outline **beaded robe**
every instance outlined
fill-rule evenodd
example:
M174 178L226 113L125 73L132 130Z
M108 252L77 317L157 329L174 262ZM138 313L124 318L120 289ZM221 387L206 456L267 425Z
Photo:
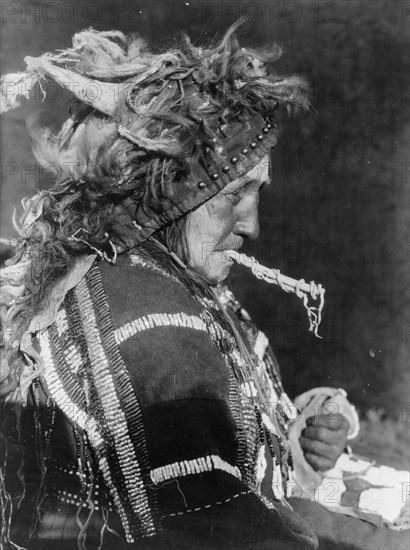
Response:
M119 535L131 547L141 548L155 540L180 548L193 548L208 536L203 530L213 518L215 548L258 548L257 539L276 540L286 548L315 548L315 536L286 501L287 486L292 480L292 460L286 431L295 412L284 392L269 343L225 286L209 294L179 278L177 268L164 265L141 248L120 256L115 266L95 262L80 283L67 293L53 324L38 334L37 345L44 362L43 376L32 384L23 423L23 441L27 452L36 440L37 458L35 465L23 458L26 492L19 507L20 516L30 517L32 540L47 538L47 518L54 513L76 519L77 539L90 541L90 531L98 532L98 539L109 541ZM118 542L105 542L103 548L117 548ZM34 498L37 514L29 514Z

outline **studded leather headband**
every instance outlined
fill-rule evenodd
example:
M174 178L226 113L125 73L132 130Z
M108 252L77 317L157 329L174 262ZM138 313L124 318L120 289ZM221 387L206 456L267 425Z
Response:
M193 164L190 176L187 180L167 189L167 196L160 197L164 207L160 215L156 209L147 208L147 203L141 204L135 213L134 218L139 226L138 242L144 241L159 228L193 210L213 197L229 183L249 172L254 167L266 156L277 143L277 125L271 120L264 119L259 113L253 114L228 124L223 124L218 127L216 135L212 140L212 146L208 147L204 160Z

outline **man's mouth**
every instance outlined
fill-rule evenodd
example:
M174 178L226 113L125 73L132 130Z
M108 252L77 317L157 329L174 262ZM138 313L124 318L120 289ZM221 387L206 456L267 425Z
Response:
M228 250L232 250L237 251L242 247L242 243L239 243L235 245L225 245L218 247L217 246L214 250L214 252L224 252Z
M239 250L240 246L234 246L236 247L231 246L227 247L221 248L218 250L213 251L221 255L221 262L226 265L231 266L234 262L233 258L226 252L230 251L234 251L236 252Z
M220 263L224 264L230 267L234 262L233 260L226 252L230 250L238 251L241 247L243 243L239 242L229 244L225 243L216 246L211 250L207 249L205 257L205 261L208 262L210 257L218 257Z

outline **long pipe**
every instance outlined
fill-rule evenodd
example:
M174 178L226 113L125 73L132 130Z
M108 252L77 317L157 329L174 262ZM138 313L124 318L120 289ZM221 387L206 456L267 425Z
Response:
M318 329L321 319L321 313L324 303L324 298L325 290L321 284L317 284L313 281L306 283L303 279L297 280L281 274L279 270L268 268L262 265L254 258L233 250L226 250L225 254L241 265L250 268L252 272L257 278L262 279L269 283L279 285L285 292L294 292L298 297L302 299L308 314L310 325L309 330L313 332L318 336ZM309 296L314 300L319 299L320 301L318 307L308 306L308 300Z

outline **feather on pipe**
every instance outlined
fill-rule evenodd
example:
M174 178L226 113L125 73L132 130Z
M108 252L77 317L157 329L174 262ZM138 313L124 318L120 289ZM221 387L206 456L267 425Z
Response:
M318 328L321 321L321 314L324 304L324 298L325 290L320 284L316 285L314 281L307 283L302 279L298 281L282 274L276 269L270 269L262 265L254 258L233 250L228 250L224 253L241 265L250 268L252 272L258 279L262 279L269 283L277 285L286 292L292 292L302 299L308 315L310 324L309 331L313 332L318 338L322 338L318 334ZM315 300L319 299L319 303L318 307L309 306L308 302L309 296Z

